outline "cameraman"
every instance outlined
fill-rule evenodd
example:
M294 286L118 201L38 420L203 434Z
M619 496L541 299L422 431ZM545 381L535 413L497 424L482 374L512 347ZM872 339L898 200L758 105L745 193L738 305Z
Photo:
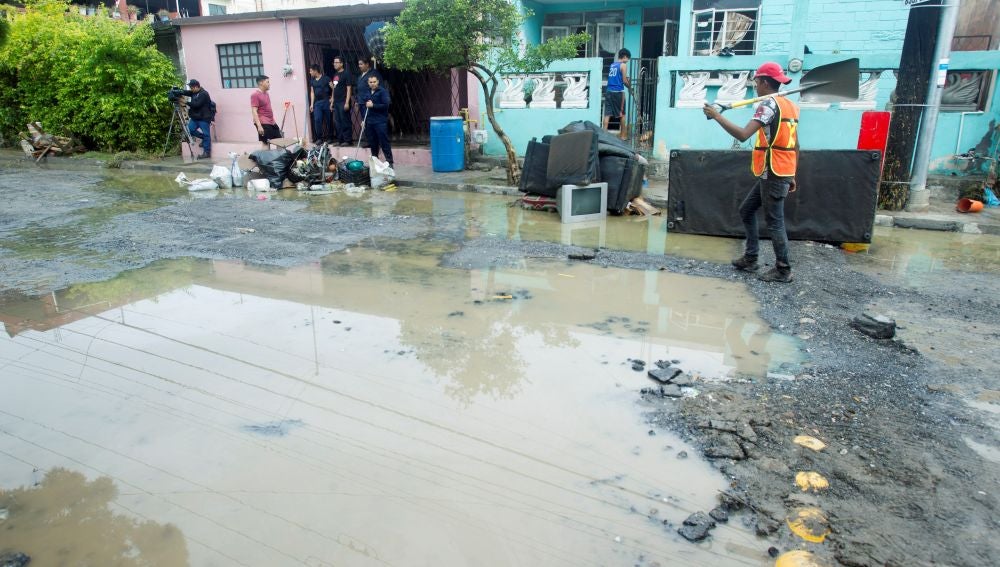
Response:
M191 137L201 139L202 154L195 159L211 159L211 133L210 129L211 123L214 118L213 104L209 95L200 85L199 81L193 79L188 82L189 90L182 91L184 95L189 97L188 106L189 123L188 128Z

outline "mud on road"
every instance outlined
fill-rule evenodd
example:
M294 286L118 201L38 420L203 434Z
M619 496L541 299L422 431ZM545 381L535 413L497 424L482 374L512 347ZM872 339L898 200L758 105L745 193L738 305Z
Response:
M719 498L736 522L744 522L780 551L807 547L788 522L799 509L816 508L822 512L809 549L822 561L851 565L989 565L1000 555L998 500L1000 481L997 463L987 459L998 446L998 434L987 413L1000 403L1000 366L995 347L999 334L1000 291L995 274L951 270L915 285L825 245L797 242L792 245L796 281L787 285L764 284L723 264L683 257L601 249L596 252L561 244L484 237L465 240L442 260L442 269L515 265L527 257L565 262L569 256L604 267L662 271L744 282L760 303L760 315L774 329L798 337L805 362L778 372L726 381L697 376L694 386L699 395L675 398L643 393L640 406L652 424L676 431L698 445L731 482L731 489ZM432 229L425 218L388 214L377 218L311 213L301 201L277 200L261 203L243 198L187 199L168 191L122 191L90 190L100 178L93 174L11 169L0 172L5 204L0 217L0 289L40 293L83 281L96 281L165 258L189 257L242 260L250 263L286 267L318 260L329 253L375 237L413 238ZM874 340L852 329L849 321L866 310L894 317L902 325L895 340ZM817 472L830 481L828 490L802 492L794 483L797 472ZM826 443L818 452L792 442L804 434Z

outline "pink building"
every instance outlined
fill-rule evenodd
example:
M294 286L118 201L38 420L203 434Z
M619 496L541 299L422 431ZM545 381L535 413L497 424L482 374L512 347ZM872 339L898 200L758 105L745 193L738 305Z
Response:
M334 56L343 56L356 77L358 59L372 56L363 36L364 28L374 22L389 21L401 12L403 3L393 3L251 13L185 18L171 21L177 31L178 51L184 80L197 79L217 104L213 154L222 156L231 151L254 151L260 147L251 117L250 96L257 89L255 77L262 74L270 77L270 96L276 119L287 136L312 140L309 112L308 67L317 63L329 76ZM429 127L431 116L458 116L461 109L478 106L477 85L468 80L467 74L456 71L444 76L431 73L402 72L378 65L391 96L390 128L396 164L430 164ZM354 109L354 139L359 138L361 115Z

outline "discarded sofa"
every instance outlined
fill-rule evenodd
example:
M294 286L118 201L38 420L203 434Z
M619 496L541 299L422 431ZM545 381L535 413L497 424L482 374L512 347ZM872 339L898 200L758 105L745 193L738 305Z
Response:
M646 160L626 144L593 123L577 121L559 130L559 135L544 136L541 141L530 140L526 150L519 189L526 194L554 198L562 185L587 185L605 181L608 185L607 211L621 215L630 201L640 196L645 175Z

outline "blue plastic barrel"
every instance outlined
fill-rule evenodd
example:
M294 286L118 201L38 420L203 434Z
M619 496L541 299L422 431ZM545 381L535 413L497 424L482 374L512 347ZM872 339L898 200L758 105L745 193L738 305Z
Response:
M430 125L432 170L436 172L443 172L462 171L465 167L465 155L464 151L465 145L463 123L463 119L459 117L445 116L441 117L432 117Z

